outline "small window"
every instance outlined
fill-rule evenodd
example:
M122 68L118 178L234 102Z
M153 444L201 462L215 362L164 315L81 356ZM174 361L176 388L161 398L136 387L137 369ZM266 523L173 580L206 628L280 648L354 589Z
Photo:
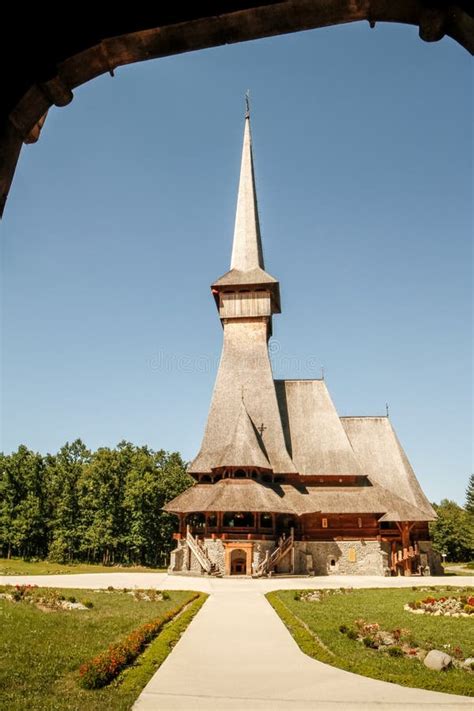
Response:
M260 526L263 528L272 528L273 526L273 519L272 515L267 513L264 513L260 515Z
M326 518L322 518L322 528L328 528L328 519Z
M234 474L234 478L239 479L247 478L247 472L242 469L237 469Z
M330 561L330 565L331 567L335 567L336 565L336 561L335 559L331 559Z

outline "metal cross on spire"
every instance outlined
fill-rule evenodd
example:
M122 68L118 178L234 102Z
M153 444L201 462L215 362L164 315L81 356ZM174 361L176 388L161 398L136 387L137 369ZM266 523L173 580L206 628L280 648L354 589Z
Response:
M245 98L246 110L245 117L247 120L250 116L250 90L248 89L245 94Z

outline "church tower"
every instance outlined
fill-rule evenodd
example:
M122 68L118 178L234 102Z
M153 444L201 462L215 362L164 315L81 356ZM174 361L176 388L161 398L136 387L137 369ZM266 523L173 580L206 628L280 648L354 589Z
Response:
M429 569L434 571L439 562L430 546L428 524L436 515L425 496L399 442L388 416L339 417L324 379L273 380L268 347L273 317L281 312L279 282L265 270L256 192L249 111L246 112L240 176L230 269L211 285L223 331L222 353L201 448L188 470L196 483L166 504L164 509L178 516L177 547L172 551L169 571L230 575L267 575L272 573L406 575Z
M274 474L296 472L286 448L268 350L268 340L272 333L272 316L280 312L279 282L265 270L256 192L249 111L246 111L240 177L230 270L214 282L211 288L215 299L223 329L223 349L201 450L189 468L189 472L199 478L204 475L220 476L226 471L241 470L246 473L265 470Z

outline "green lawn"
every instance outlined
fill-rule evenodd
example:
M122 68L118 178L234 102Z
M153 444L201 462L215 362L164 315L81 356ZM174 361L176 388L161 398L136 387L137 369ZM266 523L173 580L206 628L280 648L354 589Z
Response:
M105 649L113 642L119 641L137 627L160 616L163 612L190 600L194 593L177 591L169 592L170 599L157 602L137 601L130 595L119 592L99 592L66 589L60 591L67 597L74 595L78 601L91 600L94 606L89 610L43 612L27 602L14 603L0 599L0 624L2 632L0 642L0 706L11 711L25 711L30 709L45 711L124 711L130 709L141 690L162 661L194 614L207 597L203 594L179 617L167 625L136 663L107 688L91 691L80 688L78 684L78 669L81 664Z
M442 673L429 670L417 659L402 657L391 657L387 653L367 648L361 642L352 639L339 631L340 625L355 628L355 620L362 619L371 623L377 622L386 632L401 627L409 631L408 638L413 647L434 648L450 652L444 645L459 646L465 658L474 656L474 615L469 618L435 617L424 615L415 615L403 609L404 603L431 595L436 596L454 594L452 585L450 590L445 587L431 588L429 592L409 589L381 589L355 590L346 594L333 594L322 598L321 602L309 602L295 599L295 591L281 591L269 593L267 597L304 652L321 661L355 673L403 685L474 697L474 673L452 668ZM474 588L461 588L463 594L473 594Z
M53 563L46 561L26 561L22 559L12 558L13 559L0 558L0 575L39 575L93 573L132 572L165 572L166 569L160 568L150 568L142 566L127 567L125 566L105 566L97 564L89 564L81 563L65 564Z

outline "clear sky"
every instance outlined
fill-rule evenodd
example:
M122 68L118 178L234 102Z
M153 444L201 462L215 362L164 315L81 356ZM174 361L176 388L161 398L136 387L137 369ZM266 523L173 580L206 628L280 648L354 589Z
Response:
M180 452L190 460L200 447L223 337L208 285L229 266L243 127L243 95L250 88L256 173L266 266L281 282L283 313L275 317L272 347L275 377L319 377L321 364L340 415L383 414L388 401L392 422L430 500L448 497L462 502L472 463L472 260L472 57L448 37L435 45L421 42L414 27L379 25L372 31L365 22L208 50L119 68L114 79L105 75L77 89L71 105L50 111L39 143L23 149L2 225L3 341L3 411L2 448L8 453L22 443L45 454L80 436L92 449L124 440Z

